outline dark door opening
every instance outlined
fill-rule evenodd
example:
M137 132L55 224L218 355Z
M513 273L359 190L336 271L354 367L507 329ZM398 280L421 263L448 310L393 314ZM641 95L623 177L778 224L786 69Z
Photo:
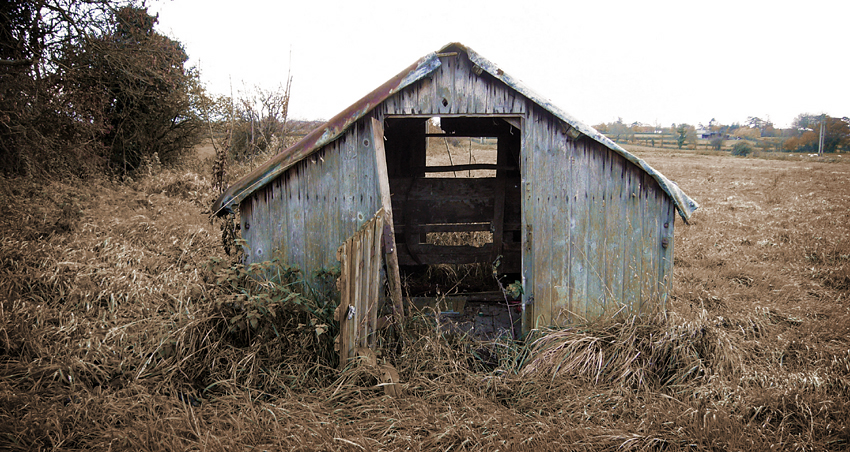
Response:
M508 328L512 320L518 327L519 313L510 313L497 277L505 286L520 279L521 263L521 204L519 159L521 146L520 119L495 117L390 117L385 122L385 146L399 266L404 289L414 305L433 304L433 300L443 300L440 311L461 316L470 311L479 317L492 318L492 328L475 321L476 335L491 335ZM509 304L519 306L519 300L509 300Z

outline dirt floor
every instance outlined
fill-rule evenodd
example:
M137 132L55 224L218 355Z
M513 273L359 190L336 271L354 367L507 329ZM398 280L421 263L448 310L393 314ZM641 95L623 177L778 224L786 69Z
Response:
M848 450L850 442L850 157L771 154L738 159L723 153L630 148L701 204L690 225L676 224L674 285L668 312L657 317L539 332L522 341L477 342L458 334L446 335L429 315L412 317L399 334L386 333L378 362L335 368L332 272L328 292L294 293L297 271L273 266L280 277L260 284L221 245L221 220L210 222L208 209L215 196L207 168L200 164L136 174L132 181L39 181L22 178L0 178L0 205L7 207L0 226L0 450L488 450ZM392 397L381 387L383 361L398 368L403 394Z

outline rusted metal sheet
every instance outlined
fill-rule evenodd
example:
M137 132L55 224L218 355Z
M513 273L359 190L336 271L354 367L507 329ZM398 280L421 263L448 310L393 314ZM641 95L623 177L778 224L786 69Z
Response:
M340 302L335 312L335 317L341 326L337 344L340 356L339 365L342 369L353 356L356 348L374 349L379 297L379 291L382 287L381 274L382 256L381 247L385 213L381 208L364 226L341 245L337 252L341 272L338 281L338 287L340 294Z

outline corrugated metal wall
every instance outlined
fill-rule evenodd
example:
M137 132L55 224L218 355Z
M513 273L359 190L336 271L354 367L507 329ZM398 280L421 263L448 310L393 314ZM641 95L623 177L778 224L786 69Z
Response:
M385 115L510 115L522 120L522 154L523 276L527 301L523 330L554 324L567 324L623 312L648 312L663 304L669 287L673 254L674 205L652 177L620 155L591 139L569 139L562 121L485 72L478 75L469 60L462 54L441 57L442 64L434 73L385 100L374 113L381 121ZM241 203L242 234L251 246L249 263L277 257L302 269L308 278L314 269L336 265L336 248L359 229L381 206L370 120L368 114L346 133Z
M380 193L377 180L374 145L372 141L371 118L367 116L358 122L341 137L299 163L268 185L255 192L240 205L242 236L252 247L247 254L247 262L256 262L278 257L286 264L298 266L308 279L315 269L332 267L337 264L336 255L337 247L371 219L381 206Z
M567 136L560 121L542 108L532 107L524 124L522 165L523 183L523 246L525 251L523 263L527 305L524 330L541 326L573 323L613 315L619 312L648 312L654 308L644 302L663 303L666 299L668 276L672 267L673 204L651 177L616 153L593 141L585 139L573 140ZM661 242L668 236L666 248Z

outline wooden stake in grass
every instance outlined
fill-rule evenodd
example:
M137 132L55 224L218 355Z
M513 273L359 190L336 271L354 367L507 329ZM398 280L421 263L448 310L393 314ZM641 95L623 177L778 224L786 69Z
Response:
M447 138L444 137L444 143L446 147L447 152L449 159L450 165L453 166L452 156L450 151L449 146L447 139ZM456 171L453 171L454 176L457 177L457 175Z

